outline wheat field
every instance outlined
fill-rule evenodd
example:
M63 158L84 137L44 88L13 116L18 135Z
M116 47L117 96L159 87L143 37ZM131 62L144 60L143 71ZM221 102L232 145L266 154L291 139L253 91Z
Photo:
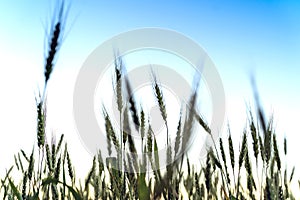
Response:
M248 123L242 131L241 141L235 145L228 125L227 135L215 140L209 125L197 110L196 100L200 97L197 92L197 84L190 96L189 105L181 105L186 108L178 117L177 129L175 133L169 132L168 115L166 108L168 104L164 97L163 91L156 74L152 71L154 97L157 102L166 130L165 140L166 150L165 161L160 156L158 150L157 139L153 131L149 116L141 106L137 104L132 90L130 80L127 75L122 57L116 55L114 65L114 75L112 79L120 121L120 126L116 127L104 105L102 112L102 116L105 123L107 151L110 157L103 157L100 149L94 158L83 182L76 175L76 167L72 163L72 156L69 152L63 133L57 142L50 142L51 138L46 139L47 111L47 86L55 66L56 58L63 39L63 33L65 21L65 8L62 3L57 16L53 16L53 22L47 37L48 44L45 48L44 87L36 97L37 128L36 132L37 142L33 147L31 152L25 152L21 150L14 155L14 163L9 169L4 177L0 177L1 181L0 196L4 199L77 199L139 199L143 200L152 199L247 199L296 199L291 188L291 184L299 184L300 190L300 181L294 175L295 168L290 169L284 158L288 153L287 140L279 141L273 125L273 118L266 118L257 96L254 100L256 104L255 108L249 111ZM199 163L200 167L195 167L189 158L188 147L191 142L193 134L200 134L194 131L194 126L199 126L212 141L212 146L207 150L207 154L203 163ZM132 135L133 130L139 133L141 144ZM170 135L176 135L174 146L170 145ZM167 167L161 167L161 162L168 162ZM13 175L19 174L19 178Z

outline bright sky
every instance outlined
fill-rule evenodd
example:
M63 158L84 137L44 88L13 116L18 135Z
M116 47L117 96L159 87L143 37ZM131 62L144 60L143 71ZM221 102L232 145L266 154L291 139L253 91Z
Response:
M218 1L200 1L191 3L170 1L97 1L86 0L73 2L68 16L65 40L62 46L56 66L51 78L48 90L49 98L48 112L50 129L55 134L65 133L72 154L74 163L85 172L90 166L91 158L82 145L76 132L72 112L74 83L78 72L85 60L95 48L108 39L117 34L137 28L150 27L157 27L171 29L181 33L191 38L204 48L217 67L223 82L226 96L226 120L230 123L234 139L238 142L246 121L246 103L253 101L249 74L254 73L261 99L267 115L273 113L278 135L282 139L279 143L283 149L283 137L286 136L288 141L289 167L296 165L296 177L299 177L300 162L295 158L298 149L300 101L299 85L300 63L299 59L300 49L300 3L296 1L267 0L263 1L227 1L226 5ZM35 130L36 115L35 110L35 95L43 80L44 46L45 31L50 22L50 17L54 6L47 1L8 1L0 0L0 89L1 93L0 106L0 174L13 163L13 155L23 148L26 152L30 152L36 139ZM146 64L152 63L150 58Z

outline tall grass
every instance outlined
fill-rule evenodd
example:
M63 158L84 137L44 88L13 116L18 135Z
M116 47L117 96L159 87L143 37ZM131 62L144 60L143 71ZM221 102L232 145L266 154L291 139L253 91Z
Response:
M94 157L84 182L80 182L76 175L75 167L72 162L70 153L62 135L57 143L53 140L50 144L46 138L47 113L46 104L46 91L54 66L55 59L62 37L64 6L63 3L49 33L49 43L46 53L44 72L45 84L43 95L39 95L36 100L37 122L37 143L31 152L27 153L21 150L14 157L15 163L1 179L1 186L0 191L2 199L77 199L177 199L295 199L290 188L293 178L295 167L291 172L287 170L287 163L283 163L280 151L283 150L285 157L287 153L287 141L278 141L271 119L267 120L256 96L256 112L249 111L249 123L243 131L239 149L234 149L234 143L229 126L227 139L220 138L218 142L213 140L213 146L209 149L200 169L190 162L188 150L192 134L196 134L193 127L200 125L206 133L213 139L210 127L196 110L196 103L198 96L196 85L190 97L189 105L181 105L187 108L185 111L181 110L176 133L166 133L166 160L168 164L163 170L160 165L163 161L158 152L157 139L153 131L149 117L142 107L138 107L121 57L116 54L115 61L115 73L114 84L120 120L120 127L115 127L108 112L103 106L103 116L105 123L107 142L107 149L110 157L103 158L100 150ZM168 131L168 122L166 109L167 103L164 98L162 89L157 80L156 76L152 71L154 94L162 116ZM23 176L18 183L11 175L13 169ZM133 126L140 135L140 144L131 135ZM174 149L169 144L169 134L176 134ZM144 155L140 158L136 153L140 151ZM38 159L35 158L35 150L38 150ZM112 151L117 152L117 156L113 157ZM258 113L256 121L253 113ZM147 169L152 171L151 173L147 173Z

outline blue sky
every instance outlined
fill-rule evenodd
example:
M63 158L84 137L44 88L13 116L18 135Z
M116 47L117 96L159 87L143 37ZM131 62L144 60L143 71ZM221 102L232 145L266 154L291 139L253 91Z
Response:
M196 1L188 3L181 1L95 1L88 0L72 2L67 21L64 40L54 72L49 85L49 117L53 132L57 134L64 133L74 146L69 147L75 149L81 144L75 133L67 133L74 129L72 114L72 93L76 76L81 66L90 53L99 45L116 34L138 28L149 27L159 27L175 30L191 38L203 47L216 65L224 85L226 97L226 118L230 123L237 142L246 123L245 104L252 101L252 92L250 82L250 73L254 74L256 79L262 102L267 114L274 112L276 128L280 137L287 136L290 152L297 149L297 142L299 131L298 125L300 109L299 79L300 69L299 55L300 51L300 3L296 1L229 1L225 4L220 1ZM35 129L34 96L38 86L42 81L45 31L51 20L51 15L54 5L47 1L8 1L0 0L0 89L2 96L0 103L1 134L0 151L1 168L8 168L13 161L13 154L17 152L21 146L29 152L35 140ZM88 154L84 154L81 158L74 158L78 164ZM291 163L300 167L300 163L291 159ZM6 148L12 149L8 154Z

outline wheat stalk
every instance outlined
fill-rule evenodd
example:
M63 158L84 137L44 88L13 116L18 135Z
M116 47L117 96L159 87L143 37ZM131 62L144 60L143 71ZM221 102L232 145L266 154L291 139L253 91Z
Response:
M240 150L240 152L238 164L239 164L238 167L238 181L236 189L237 188L236 198L238 198L239 193L240 181L240 172L244 159L247 149L247 140L246 131L244 131L243 135L242 144Z
M166 106L165 102L161 88L158 84L157 79L152 69L152 75L154 87L154 90L156 99L159 106L160 112L165 124L167 131L167 147L169 143L169 141L167 118Z
M210 157L208 153L206 160L205 176L205 182L207 194L208 197L210 195L211 185L211 168Z
M138 113L136 107L135 101L132 90L128 76L126 74L125 78L125 82L127 91L128 101L130 106L129 109L131 112L134 125L136 130L139 131L140 122L139 121Z
M174 150L174 160L176 156L179 151L181 139L182 135L181 137L181 113L180 116L178 123L176 136Z
M64 26L63 20L66 16L64 5L64 1L63 0L59 8L58 14L55 18L55 14L53 20L57 22L53 22L53 23L48 34L50 37L48 44L47 56L45 60L44 77L45 75L45 89L47 84L53 70L56 55L59 49L61 41L62 41L62 34ZM45 95L45 91L44 89L44 93Z
M230 129L228 125L228 133L229 131L228 140L228 144L230 159L232 171L234 178L234 183L236 186L235 179L235 170L234 172L235 164L235 158L233 145Z
M280 172L281 168L281 162L278 149L277 142L275 134L273 134L273 146L274 156L277 164L277 168Z
M257 166L258 158L259 151L258 144L257 133L256 128L254 124L253 118L251 112L250 113L250 121L251 119L250 126L250 130L253 142L252 145L253 143L253 149L254 155L256 159L256 164Z

